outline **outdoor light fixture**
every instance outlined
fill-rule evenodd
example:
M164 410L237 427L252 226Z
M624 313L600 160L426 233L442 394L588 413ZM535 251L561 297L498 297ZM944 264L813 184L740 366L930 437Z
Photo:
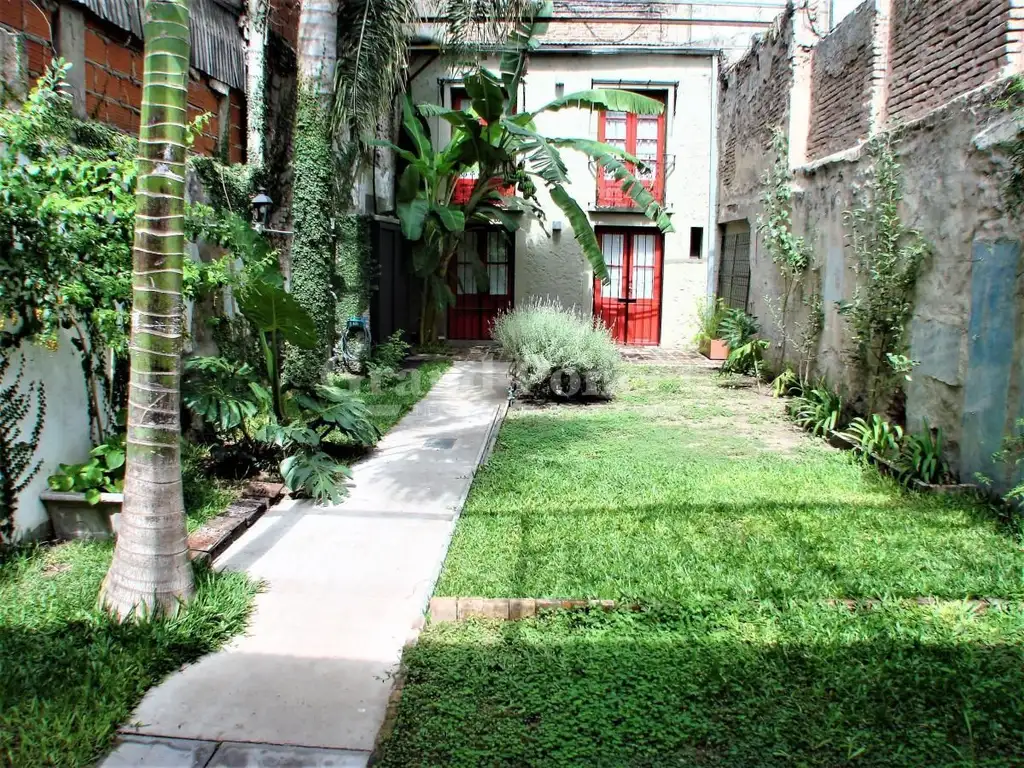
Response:
M555 92L556 98L561 98L564 94L565 87L563 82L556 82L555 87Z
M553 220L551 223L551 228L553 232L558 232L562 231L563 226L563 222L560 220Z
M274 202L266 193L265 188L260 188L259 192L251 201L253 224L261 231L268 225L270 210Z

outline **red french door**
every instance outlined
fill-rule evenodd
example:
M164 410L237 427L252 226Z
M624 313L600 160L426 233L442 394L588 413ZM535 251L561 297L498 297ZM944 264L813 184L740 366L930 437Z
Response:
M598 233L610 280L607 285L595 278L594 293L594 313L611 331L614 339L620 343L636 345L656 345L660 344L663 243L661 233L648 229L620 229L616 230L602 230Z
M455 340L490 340L493 321L500 312L511 308L513 301L513 272L514 256L511 239L504 230L467 231L457 253L449 275L450 286L455 294L455 305L448 309L448 338Z

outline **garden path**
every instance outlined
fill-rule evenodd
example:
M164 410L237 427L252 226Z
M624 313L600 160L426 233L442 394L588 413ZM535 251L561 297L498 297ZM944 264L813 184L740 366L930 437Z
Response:
M223 650L179 671L148 693L125 730L128 735L103 766L158 765L162 768L244 765L365 766L385 716L394 674L405 643L417 631L475 472L497 430L506 405L506 364L480 360L456 362L417 406L386 435L372 455L354 467L352 493L338 506L318 507L307 501L286 501L268 512L215 563L218 568L241 569L266 582L248 633Z

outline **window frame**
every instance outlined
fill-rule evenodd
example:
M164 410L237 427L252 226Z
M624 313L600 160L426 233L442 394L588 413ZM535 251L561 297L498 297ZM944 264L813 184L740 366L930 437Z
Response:
M643 185L654 197L660 203L664 204L667 155L667 114L669 99L668 91L659 89L637 92L663 102L666 108L657 117L658 132L657 139L657 154L654 178L649 180L640 179ZM597 206L601 208L637 208L632 198L621 189L621 182L614 178L607 178L602 168L597 168ZM625 152L637 157L637 144L638 126L641 119L645 120L653 116L641 116L625 112L626 124ZM598 142L606 143L608 110L598 110ZM626 163L632 173L637 171L632 163Z

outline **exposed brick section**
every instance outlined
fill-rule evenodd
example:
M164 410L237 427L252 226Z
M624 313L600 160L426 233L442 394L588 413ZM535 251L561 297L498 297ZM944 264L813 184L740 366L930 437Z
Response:
M33 81L41 75L54 56L52 32L53 21L52 14L44 9L41 4L36 5L26 0L0 0L0 25L12 31L21 32L24 40L29 75Z
M128 133L137 134L140 129L143 67L142 41L87 12L85 38L85 104L87 117L113 126ZM0 0L0 25L21 34L25 47L29 76L33 81L41 75L55 54L50 33L57 19L27 0ZM207 79L201 76L189 84L189 119L209 110L214 116L195 143L195 151L212 155L220 150L221 127L218 118L222 96L212 89ZM245 155L245 97L240 91L232 90L229 97L229 126L225 133L227 144L224 151L231 162L243 162Z
M999 77L1008 59L1009 28L1011 0L894 0L891 21L890 82L887 111L890 120L910 121L962 94Z
M737 154L746 155L752 144L765 152L771 147L773 128L786 128L790 110L789 96L793 81L793 69L791 65L792 10L780 15L773 30L755 43L747 54L723 74L721 86L719 143L721 181L723 196L730 198L735 191Z
M139 131L143 74L142 41L97 19L90 17L86 21L85 51L86 113L89 118L107 123L123 131L134 134Z
M269 26L270 30L281 36L293 50L297 49L297 41L300 4L300 0L272 0L270 5Z
M873 79L873 38L876 16L873 0L869 0L849 16L815 47L812 59L812 98L810 124L807 152L809 159L814 160L847 148L868 137L870 126L871 90Z

